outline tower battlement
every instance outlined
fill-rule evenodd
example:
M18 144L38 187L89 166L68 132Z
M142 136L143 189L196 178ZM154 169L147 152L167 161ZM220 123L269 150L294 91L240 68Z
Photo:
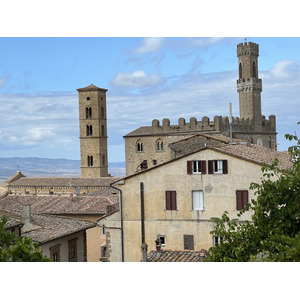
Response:
M255 43L251 42L244 42L246 43L241 43L237 45L237 56L252 55L259 56L259 45Z
M211 118L204 116L200 122L194 117L190 118L190 122L186 124L186 121L183 117L178 119L178 124L174 125L170 125L170 120L166 118L162 120L162 124L161 126L159 120L155 119L152 122L152 134L175 134L180 133L189 134L193 134L196 132L209 132L216 133L225 132L230 130L229 122L229 118L226 116L215 116L213 121L209 120ZM233 124L232 124L234 132L240 132L249 133L253 132L258 128L253 119L246 119L237 117L233 117ZM262 115L262 120L260 126L259 131L265 133L272 133L276 132L276 118L274 115L270 115L268 120Z

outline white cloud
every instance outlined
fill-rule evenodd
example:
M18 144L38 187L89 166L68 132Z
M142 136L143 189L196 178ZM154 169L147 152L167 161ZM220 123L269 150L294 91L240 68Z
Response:
M159 75L154 74L150 75L147 76L145 72L141 70L139 70L132 73L125 73L119 72L111 81L113 85L118 86L136 87L140 87L153 86L158 84L161 80L161 76Z
M188 39L188 44L193 47L199 48L203 48L204 49L209 47L217 43L224 38L212 37L210 38L192 38Z
M291 67L295 65L295 61L291 60L281 60L283 61L278 61L270 71L270 75L280 79L287 78L291 76L290 71Z
M155 37L152 37L148 38L144 38L142 45L138 48L133 51L134 53L139 54L143 54L151 52L156 52L161 49L164 39L165 38Z

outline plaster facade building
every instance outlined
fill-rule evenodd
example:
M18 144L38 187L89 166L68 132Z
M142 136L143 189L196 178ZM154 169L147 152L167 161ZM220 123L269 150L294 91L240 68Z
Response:
M210 231L215 227L210 217L221 217L224 211L228 211L230 217L235 218L245 204L255 198L254 191L249 189L251 182L260 182L262 177L261 168L264 163L272 163L275 157L279 158L279 168L286 169L292 166L289 154L280 152L253 144L234 144L208 147L126 177L114 183L121 190L120 211L113 215L113 221L108 217L101 222L105 225L112 241L112 235L120 238L120 231L108 228L113 224L114 228L122 228L123 238L111 243L107 240L107 248L111 251L110 256L120 262L120 249L123 249L124 261L133 262L143 260L141 248L143 244L148 244L148 253L155 251L157 238L160 242L163 250L181 251L188 250L200 251L208 249L221 241L221 237L211 236ZM246 211L243 215L241 221L251 220L251 211ZM119 218L119 225L116 223ZM115 254L119 255L118 259Z
M96 223L58 216L31 213L31 209L30 205L25 205L21 211L13 210L0 210L0 215L6 215L9 219L4 229L12 231L17 235L25 238L29 238L38 243L42 250L43 254L50 258L54 262L87 262L87 252L86 231L96 226Z
M194 117L187 122L184 118L180 118L177 125L171 125L169 119L163 119L162 124L156 119L152 121L152 126L143 126L131 132L124 136L125 142L126 175L130 175L143 169L148 168L167 161L173 157L171 144L181 140L191 138L200 133L230 136L230 121L229 117L215 116L212 121L207 117L203 117L200 122ZM268 120L261 114L261 103L262 81L258 76L258 67L259 45L251 42L245 43L237 45L238 69L237 91L239 95L239 105L240 117L232 117L232 130L234 138L245 140L245 141L272 149L276 149L276 116L270 115Z

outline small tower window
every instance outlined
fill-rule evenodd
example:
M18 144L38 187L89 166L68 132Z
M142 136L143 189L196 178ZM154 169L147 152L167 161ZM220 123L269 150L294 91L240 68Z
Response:
M102 136L105 136L105 132L104 125L101 125L101 132Z
M103 155L102 158L102 165L105 166L105 155Z
M86 125L86 135L89 136L93 135L93 130L92 125Z
M239 68L239 79L243 78L242 77L242 64L240 61Z
M92 118L92 108L88 106L86 108L86 118Z
M88 166L93 166L93 156L88 156L88 161L87 159Z
M253 61L252 66L252 77L257 77L257 74L255 61Z
M105 108L101 107L101 118L104 119L104 109Z
M137 145L137 151L139 152L143 152L144 150L144 144L140 142L138 142Z
M91 97L86 97L86 101L87 99L89 102L90 98Z

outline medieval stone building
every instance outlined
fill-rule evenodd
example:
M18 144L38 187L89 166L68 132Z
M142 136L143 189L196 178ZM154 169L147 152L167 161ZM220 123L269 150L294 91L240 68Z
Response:
M109 176L108 171L107 139L107 127L106 104L106 94L107 90L95 86L92 83L90 86L77 89L79 96L79 113L80 135L81 170L81 178L96 178Z
M230 137L230 125L228 116L215 116L212 122L207 116L198 121L195 117L191 117L188 124L184 118L180 118L177 125L170 125L170 119L164 119L160 125L159 120L152 120L152 126L143 126L125 135L126 175L133 174L140 170L151 167L192 151L198 150L206 146L215 145L218 139L220 143L229 143L231 139L224 140L224 136ZM240 139L250 143L255 144L273 149L276 149L276 116L270 115L268 120L261 114L261 103L262 81L258 76L258 67L259 45L252 42L237 44L238 70L237 91L239 95L239 105L240 117L236 117L232 118L232 128L233 138ZM185 147L181 145L181 152L176 147L176 142L184 140L185 138L188 142ZM201 136L200 133L205 134Z

